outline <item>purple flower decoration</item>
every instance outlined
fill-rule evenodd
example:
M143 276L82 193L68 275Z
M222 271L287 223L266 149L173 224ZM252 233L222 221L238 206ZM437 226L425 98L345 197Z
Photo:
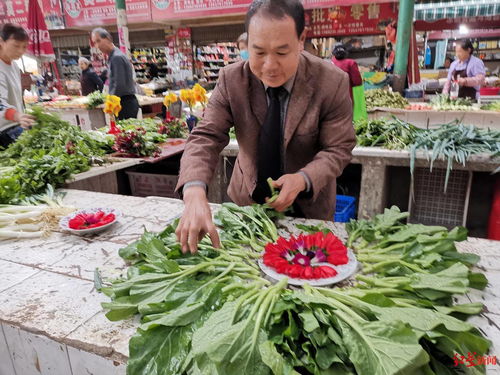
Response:
M314 257L312 260L312 262L317 263L325 262L327 261L327 257L326 256L322 250L317 250L315 253Z
M292 261L295 264L303 266L309 266L310 264L310 258L304 255L297 253L299 254L296 254Z

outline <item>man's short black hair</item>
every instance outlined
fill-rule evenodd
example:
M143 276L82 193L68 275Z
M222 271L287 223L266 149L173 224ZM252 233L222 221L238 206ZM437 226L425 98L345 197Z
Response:
M23 42L29 40L29 37L27 32L22 26L13 24L11 23L5 23L1 28L0 37L5 41L12 38L14 40Z
M96 28L95 27L92 31L92 34L96 34L100 36L100 38L105 39L107 39L113 42L113 38L111 34L105 29L100 27Z
M294 20L296 29L297 36L299 39L304 30L305 24L304 8L300 0L253 0L246 15L246 31L248 32L249 28L249 24L252 17L259 12L264 12L262 13L271 17L271 18L280 19L286 16L290 17Z

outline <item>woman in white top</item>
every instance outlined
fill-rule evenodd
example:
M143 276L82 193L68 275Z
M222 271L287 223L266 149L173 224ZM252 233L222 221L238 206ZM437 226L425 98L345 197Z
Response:
M8 23L4 24L0 32L0 147L7 147L10 143L14 142L24 129L28 128L34 124L34 118L24 113L24 104L23 102L20 69L14 61L22 57L27 48L29 38L27 33L22 27Z

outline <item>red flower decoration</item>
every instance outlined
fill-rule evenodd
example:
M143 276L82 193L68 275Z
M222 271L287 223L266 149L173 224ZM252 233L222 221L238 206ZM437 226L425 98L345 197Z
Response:
M106 215L103 211L99 211L95 213L81 213L69 220L68 224L69 228L76 230L88 229L100 227L113 222L116 218L114 214L110 213Z
M348 258L347 249L343 243L337 237L331 233L325 234L322 231L317 233L308 235L301 234L296 238L293 236L288 240L282 237L278 238L277 243L267 243L263 256L263 261L265 265L274 269L279 273L284 274L293 278L312 279L330 278L337 274L336 269L323 263L329 263L333 265L340 265L348 263Z

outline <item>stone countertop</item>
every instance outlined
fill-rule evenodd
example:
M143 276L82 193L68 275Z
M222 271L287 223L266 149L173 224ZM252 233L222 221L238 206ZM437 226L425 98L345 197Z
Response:
M118 322L107 321L100 303L109 301L108 297L96 291L94 285L94 272L97 267L103 279L114 278L125 272L126 265L118 255L118 249L137 239L145 231L160 231L170 222L181 215L184 203L174 199L155 197L141 198L75 190L63 190L67 193L64 199L65 204L76 208L113 207L123 212L120 221L113 228L98 235L84 237L55 231L48 239L9 240L0 242L0 323L4 326L13 326L29 332L44 336L63 344L124 363L128 355L128 342L139 323L134 319ZM486 310L481 316L473 317L472 322L495 343L491 355L497 355L500 347L500 304L499 300L500 280L500 242L472 238L459 244L459 249L483 256L478 266L490 280L485 292L473 291L460 299L464 301L478 301L485 304ZM344 224L328 223L329 227L341 238L346 238ZM279 224L287 230L291 230L292 219L286 219ZM320 223L315 220L292 220L310 224Z

